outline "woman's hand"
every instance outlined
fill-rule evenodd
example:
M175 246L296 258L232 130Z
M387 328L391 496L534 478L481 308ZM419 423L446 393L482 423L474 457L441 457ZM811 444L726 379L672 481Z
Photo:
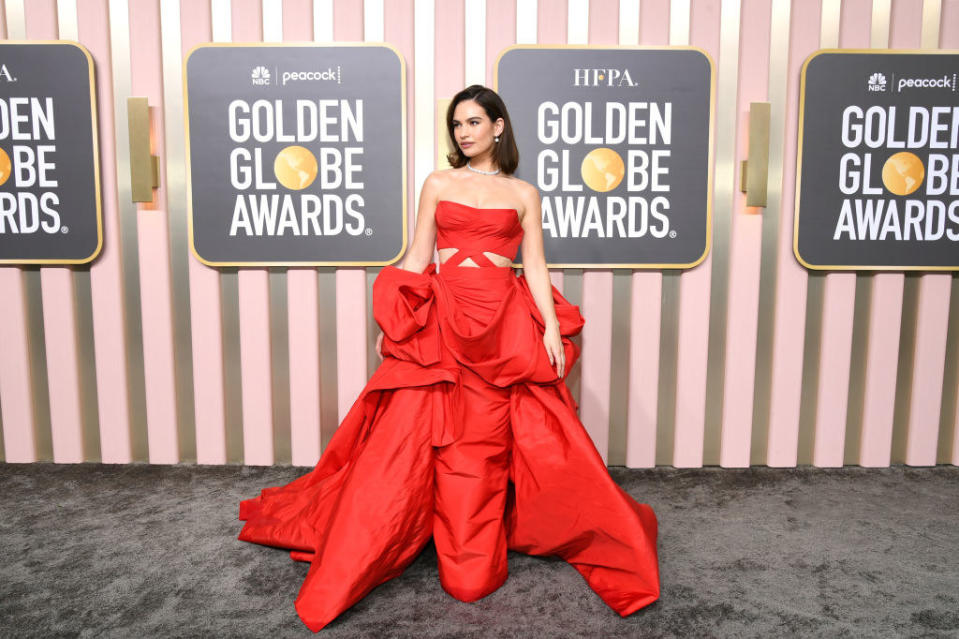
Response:
M565 368L565 355L558 325L546 327L544 332L543 341L551 365L556 367L558 377L562 379Z
M378 335L376 341L375 349L378 356L381 361L384 359L382 354L381 347L383 339L383 332L381 331Z

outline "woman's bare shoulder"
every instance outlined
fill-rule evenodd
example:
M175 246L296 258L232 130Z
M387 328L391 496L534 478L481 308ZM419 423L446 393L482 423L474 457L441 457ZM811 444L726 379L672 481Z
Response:
M513 176L509 176L509 184L515 200L521 203L520 208L522 212L535 207L538 202L539 194L538 189L532 184L520 178Z
M514 191L517 196L521 198L528 197L538 191L534 185L527 181L514 175L506 176L507 182Z

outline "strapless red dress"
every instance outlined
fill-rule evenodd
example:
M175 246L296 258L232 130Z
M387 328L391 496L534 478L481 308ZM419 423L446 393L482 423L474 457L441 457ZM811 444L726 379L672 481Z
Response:
M577 406L564 381L580 352L571 339L585 324L578 308L551 289L567 361L563 378L558 377L543 345L544 323L525 280L509 267L496 267L483 251L515 257L524 232L514 209L481 209L442 200L436 210L437 247L460 249L449 261L418 274L387 265L378 275L373 288L373 313L383 332L383 360L340 425L312 471L284 486L265 488L258 497L240 502L241 540L288 549L293 559L312 562L295 602L296 612L310 629L317 632L378 585L401 574L432 537L437 549L440 584L452 597L471 602L495 591L507 579L507 550L561 557L575 568L598 595L623 617L658 599L657 520L651 507L637 502L614 482L577 415ZM479 266L461 265L468 256Z

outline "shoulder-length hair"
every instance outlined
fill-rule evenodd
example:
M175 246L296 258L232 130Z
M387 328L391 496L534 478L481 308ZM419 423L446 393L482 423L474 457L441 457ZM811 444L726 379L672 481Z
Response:
M514 138L510 119L505 104L496 92L482 85L475 84L467 87L456 94L451 101L446 114L446 120L449 138L452 144L453 152L447 154L447 159L452 167L459 168L466 165L468 158L456 142L453 130L453 115L457 105L464 100L473 100L482 106L492 123L501 117L504 121L504 130L499 136L499 141L494 143L493 158L499 169L505 174L510 175L518 168L519 154Z

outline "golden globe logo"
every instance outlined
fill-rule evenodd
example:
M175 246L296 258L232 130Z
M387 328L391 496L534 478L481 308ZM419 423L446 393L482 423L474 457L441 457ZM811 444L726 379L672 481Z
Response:
M292 190L301 190L311 185L317 176L318 166L316 157L306 147L294 145L286 147L279 152L274 162L274 173L280 183L286 188Z
M547 100L537 107L537 141L541 146L536 161L536 184L543 195L543 231L551 237L584 238L593 235L600 238L639 238L649 235L658 239L676 237L676 231L670 228L670 172L672 149L672 102L608 101L600 103L571 101L560 104ZM581 161L572 156L580 151L576 147L588 147ZM594 111L601 115L594 123ZM620 186L618 193L609 193ZM584 192L584 186L594 192Z
M840 157L838 183L839 191L845 195L833 234L833 240L863 240L934 241L944 238L959 242L959 155L955 151L959 146L959 106L910 106L902 113L894 106L872 106L866 109L851 104L845 108L842 115L841 144L849 150ZM895 149L920 149L927 151L925 164L916 153L904 150L895 152L883 162L881 169L881 186L875 183L873 167L875 153ZM907 196L917 193L925 199L913 198L899 201L886 195Z
M625 172L625 164L621 156L611 148L599 148L591 151L584 157L581 167L581 175L585 184L594 191L601 192L607 192L616 188L623 179Z
M888 158L884 164L882 172L882 181L887 190L898 196L909 195L917 190L921 184L924 177L925 171L923 164L919 157L910 152L899 152Z
M229 236L327 236L345 234L359 236L365 233L363 162L365 150L364 99L323 99L316 100L300 99L288 101L259 99L251 102L241 99L232 100L227 108L229 137L233 145L228 158L230 183L234 191L234 204ZM269 159L273 142L285 144L273 158L271 177Z
M0 185L7 185L12 177L12 189L0 193L0 234L29 234L42 231L48 234L69 232L68 227L62 225L59 209L57 166L56 125L53 98L11 97L0 99L0 141L6 148L0 148Z

